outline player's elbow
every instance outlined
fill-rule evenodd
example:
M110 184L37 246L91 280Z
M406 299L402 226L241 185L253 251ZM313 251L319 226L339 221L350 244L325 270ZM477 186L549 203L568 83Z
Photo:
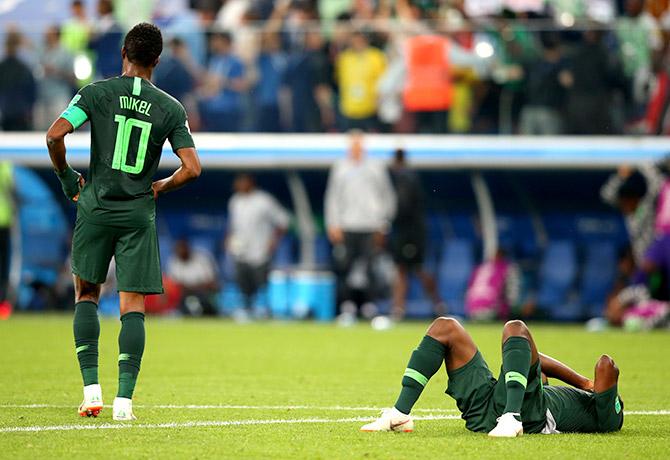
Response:
M187 179L188 182L196 180L200 175L201 173L201 168L200 164L196 162L197 163L186 165L183 168L186 175Z
M64 134L58 132L52 128L51 128L47 131L46 138L46 143L48 147L52 146L57 143L63 140L64 138Z

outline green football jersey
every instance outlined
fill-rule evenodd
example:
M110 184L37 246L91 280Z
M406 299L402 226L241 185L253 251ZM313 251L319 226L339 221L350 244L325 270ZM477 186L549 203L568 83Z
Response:
M81 89L61 116L72 124L75 130L89 120L91 127L90 171L77 203L78 215L90 222L116 226L143 226L155 221L155 204L151 187L165 141L169 141L174 152L182 148L195 147L190 133L184 108L178 101L153 85L150 81L137 77L120 76L90 84Z
M556 428L562 432L599 432L599 427L596 406L595 394L571 387L546 385L544 391L547 405L553 416L556 422Z

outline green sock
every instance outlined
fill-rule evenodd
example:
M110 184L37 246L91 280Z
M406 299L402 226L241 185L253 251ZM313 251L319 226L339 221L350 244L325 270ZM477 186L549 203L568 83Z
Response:
M503 345L502 358L503 356L503 373L505 377L506 397L506 404L503 413L520 413L523 403L530 366L531 356L531 348L530 343L526 338L514 336L507 339Z
M73 322L73 330L76 350L84 385L98 384L98 344L100 332L100 328L97 311L97 306L94 302L86 301L75 303L75 310Z
M133 393L140 367L145 344L144 314L139 312L129 312L120 317L122 324L118 339L119 345L119 383L117 397L132 398Z
M413 351L402 380L402 390L394 407L399 411L405 414L409 414L412 408L418 399L428 381L440 368L444 360L446 352L446 347L439 341L431 337L426 335L417 348Z

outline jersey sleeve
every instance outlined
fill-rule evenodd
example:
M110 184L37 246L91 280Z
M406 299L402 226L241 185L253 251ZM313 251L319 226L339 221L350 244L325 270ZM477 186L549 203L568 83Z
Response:
M70 122L75 130L84 124L90 118L92 106L95 96L93 93L95 92L93 85L88 85L79 90L79 91L73 98L68 106L62 113L60 117Z
M194 148L195 146L189 127L186 113L182 106L180 107L176 117L176 121L174 127L170 132L168 136L168 140L174 152L176 152L180 149L185 148Z

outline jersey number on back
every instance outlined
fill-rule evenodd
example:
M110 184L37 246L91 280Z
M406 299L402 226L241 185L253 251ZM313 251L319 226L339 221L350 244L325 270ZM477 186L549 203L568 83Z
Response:
M152 124L148 122L132 118L127 118L121 115L115 115L114 121L119 124L117 131L112 166L113 169L122 171L127 173L138 174L142 172L145 160ZM133 128L140 128L140 136L135 165L131 165L127 164L127 159L130 139Z

